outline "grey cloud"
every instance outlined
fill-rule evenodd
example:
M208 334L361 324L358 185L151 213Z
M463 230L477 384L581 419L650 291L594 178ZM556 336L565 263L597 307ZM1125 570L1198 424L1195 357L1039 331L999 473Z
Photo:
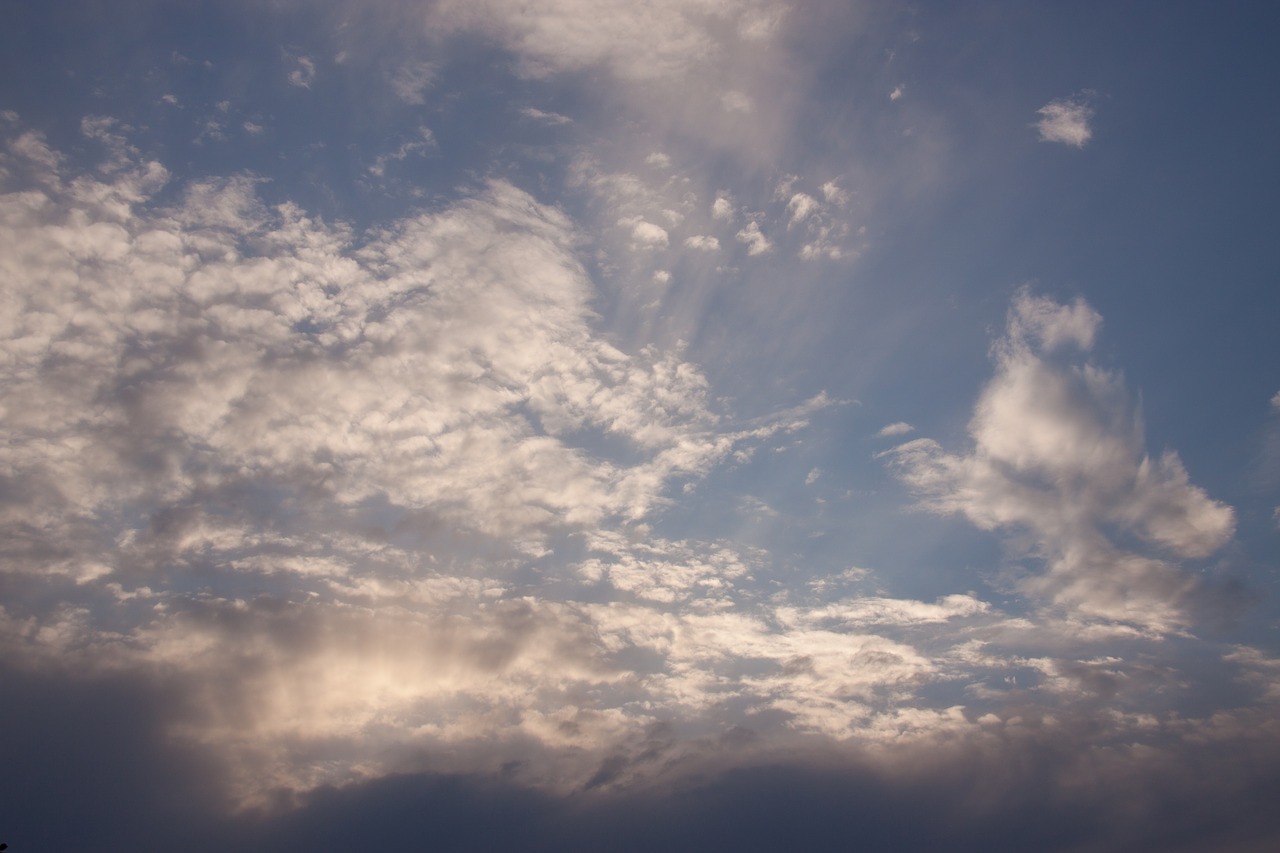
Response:
M74 681L6 670L6 701L0 705L0 753L7 769L0 782L11 811L4 830L11 849L151 849L300 851L346 846L385 849L493 850L700 850L723 847L763 851L798 845L810 850L847 850L852 838L866 850L941 849L962 851L1120 849L1139 851L1221 850L1230 853L1267 849L1280 839L1270 805L1279 791L1277 740L1261 719L1224 718L1215 730L1139 750L1125 745L1083 750L1076 748L1089 720L1026 721L1019 727L990 731L980 740L897 752L893 763L873 753L760 752L750 731L736 731L693 760L669 756L670 733L660 726L639 733L629 749L598 768L603 776L639 763L666 766L668 784L594 788L558 796L524 787L512 778L516 764L490 774L410 772L280 799L261 811L226 815L217 807L216 770L161 734L163 714L174 698L153 684L119 677ZM735 754L753 756L745 761L724 761Z

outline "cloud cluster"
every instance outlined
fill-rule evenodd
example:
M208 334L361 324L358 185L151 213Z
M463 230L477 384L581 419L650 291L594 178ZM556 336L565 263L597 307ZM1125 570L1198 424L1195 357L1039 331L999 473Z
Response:
M1175 456L1149 461L1119 377L1070 360L1092 344L1100 320L1090 308L1019 295L973 424L974 454L952 457L925 439L896 449L900 469L930 505L990 528L1026 527L1049 570L1023 587L1074 611L1054 622L1011 617L975 592L956 590L931 602L849 589L870 580L861 569L792 589L761 584L777 556L739 543L663 537L652 530L680 481L695 483L738 449L797 432L830 401L823 395L772 417L733 426L716 412L707 378L676 351L623 351L596 333L578 226L508 182L492 181L450 203L363 232L319 220L291 203L267 206L252 175L167 186L166 168L138 153L110 120L88 120L84 131L108 152L97 170L75 170L37 134L16 130L1 160L0 273L13 283L0 306L0 369L7 442L0 450L0 527L5 539L0 649L21 680L58 672L70 685L126 681L154 698L151 737L216 760L220 791L234 803L268 807L286 793L359 786L398 772L481 774L553 792L626 790L699 772L766 760L793 745L813 755L835 747L853 766L878 750L1015 741L1040 723L1044 702L1085 714L1105 694L1129 710L1151 664L1101 656L1097 641L1155 642L1150 631L1179 626L1188 583L1172 562L1131 552L1108 538L1118 528L1186 559L1207 553L1230 535L1231 513L1190 485ZM586 170L582 181L614 209L637 253L665 250L644 235L682 224L634 175ZM1122 738L1174 736L1127 709L1085 740L1107 747ZM1242 652L1228 662L1266 696L1270 664ZM1133 623L1147 631L1089 633L1074 613ZM841 204L839 186L829 185L824 203Z
M1186 624L1188 600L1197 583L1172 560L1205 558L1227 541L1234 531L1234 512L1192 484L1177 455L1170 451L1154 459L1145 452L1140 417L1119 375L1079 359L1092 345L1102 318L1081 300L1066 306L1023 289L1013 302L1005 335L993 346L996 374L981 395L968 429L975 445L968 454L949 454L929 438L913 440L889 452L899 474L927 507L937 512L962 514L983 529L1025 533L1024 553L1044 563L1044 569L1020 580L1020 589L1087 616L1125 622L1156 630L1171 630Z

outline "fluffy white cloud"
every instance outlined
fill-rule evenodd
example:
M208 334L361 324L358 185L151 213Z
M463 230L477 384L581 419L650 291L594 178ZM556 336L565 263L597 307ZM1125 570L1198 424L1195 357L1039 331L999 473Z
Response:
M824 199L829 203L841 207L847 205L849 201L849 195L847 191L840 187L836 181L832 180L824 183L821 188Z
M619 225L630 227L630 233L634 246L646 248L667 247L669 240L668 232L660 226L641 219L634 218L619 220Z
M788 227L802 223L808 218L819 210L821 206L817 200L805 193L795 193L787 203L787 210L790 215Z
M1186 622L1186 597L1194 591L1195 582L1165 557L1194 559L1207 556L1231 538L1234 527L1233 511L1191 484L1179 458L1170 451L1154 460L1144 452L1140 420L1119 376L1088 363L1062 364L1044 356L1068 343L1083 351L1090 345L1101 318L1082 301L1063 306L1023 290L1013 301L1006 335L993 347L997 373L980 397L969 429L975 448L966 455L950 455L930 439L917 439L890 452L903 479L919 494L925 506L940 512L963 514L983 529L1029 529L1035 543L1028 554L1045 560L1046 571L1023 579L1021 588L1086 615L1170 630ZM1155 547L1155 555L1132 552L1117 534L1131 534Z
M1036 125L1041 141L1058 142L1081 148L1093 137L1090 123L1094 112L1086 93L1068 98L1053 100L1036 111L1040 117Z
M914 427L910 424L905 422L894 422L883 427L876 433L877 437L890 437L908 434L914 431Z
M753 221L736 233L736 239L747 247L748 255L754 256L766 253L772 249L772 244L762 232L758 223Z
M685 239L685 246L692 249L702 251L718 251L720 248L719 240L715 237L706 235L694 235Z

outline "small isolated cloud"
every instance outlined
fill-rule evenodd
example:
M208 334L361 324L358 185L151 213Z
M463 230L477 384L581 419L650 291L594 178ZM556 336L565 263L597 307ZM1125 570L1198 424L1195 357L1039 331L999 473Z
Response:
M1280 390L1271 398L1270 404L1272 409L1276 411L1280 411Z
M654 152L645 157L645 164L656 168L669 168L671 164L671 160L669 156L661 152Z
M731 219L734 214L733 204L728 196L724 194L720 194L716 198L712 206L712 215L715 219L726 220Z
M806 485L811 485L821 477L822 473L821 469L815 467L809 471L806 477L805 482Z
M769 252L772 248L772 244L761 231L757 222L751 222L736 234L736 239L747 246L748 255L754 256Z
M1093 109L1089 102L1088 93L1052 101L1036 111L1041 117L1036 125L1041 141L1062 143L1081 148L1091 139L1092 133L1089 123L1093 115Z
M878 431L877 437L890 437L908 434L914 431L914 427L910 424L905 422L896 422L887 425Z
M246 133L253 135L257 135L263 133L264 127L251 121L246 120L242 126Z
M618 219L618 225L623 227L630 226L631 230L631 237L634 245L643 248L655 248L666 247L669 243L669 236L667 231L660 226L637 217Z
M718 251L720 248L719 240L713 236L701 235L697 235L686 238L684 245L689 248L702 251Z
M171 106L178 106L179 102L177 97L172 94L166 94L160 98L162 103Z
M313 61L306 57L299 57L296 59L297 67L289 73L288 78L290 84L296 87L305 88L309 89L316 75L316 67Z
M899 84L890 92L889 97L890 101L895 101L899 99L904 95L905 89L903 85Z
M550 125L560 125L573 123L571 118L558 113L545 111L532 107L525 107L520 110L520 114L524 117Z

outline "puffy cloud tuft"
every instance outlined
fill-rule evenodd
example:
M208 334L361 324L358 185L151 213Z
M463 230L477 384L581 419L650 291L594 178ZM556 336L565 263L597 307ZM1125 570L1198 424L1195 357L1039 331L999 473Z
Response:
M1088 93L1052 101L1040 108L1037 112L1040 118L1036 125L1041 141L1062 143L1081 149L1092 137L1090 122L1094 113Z

